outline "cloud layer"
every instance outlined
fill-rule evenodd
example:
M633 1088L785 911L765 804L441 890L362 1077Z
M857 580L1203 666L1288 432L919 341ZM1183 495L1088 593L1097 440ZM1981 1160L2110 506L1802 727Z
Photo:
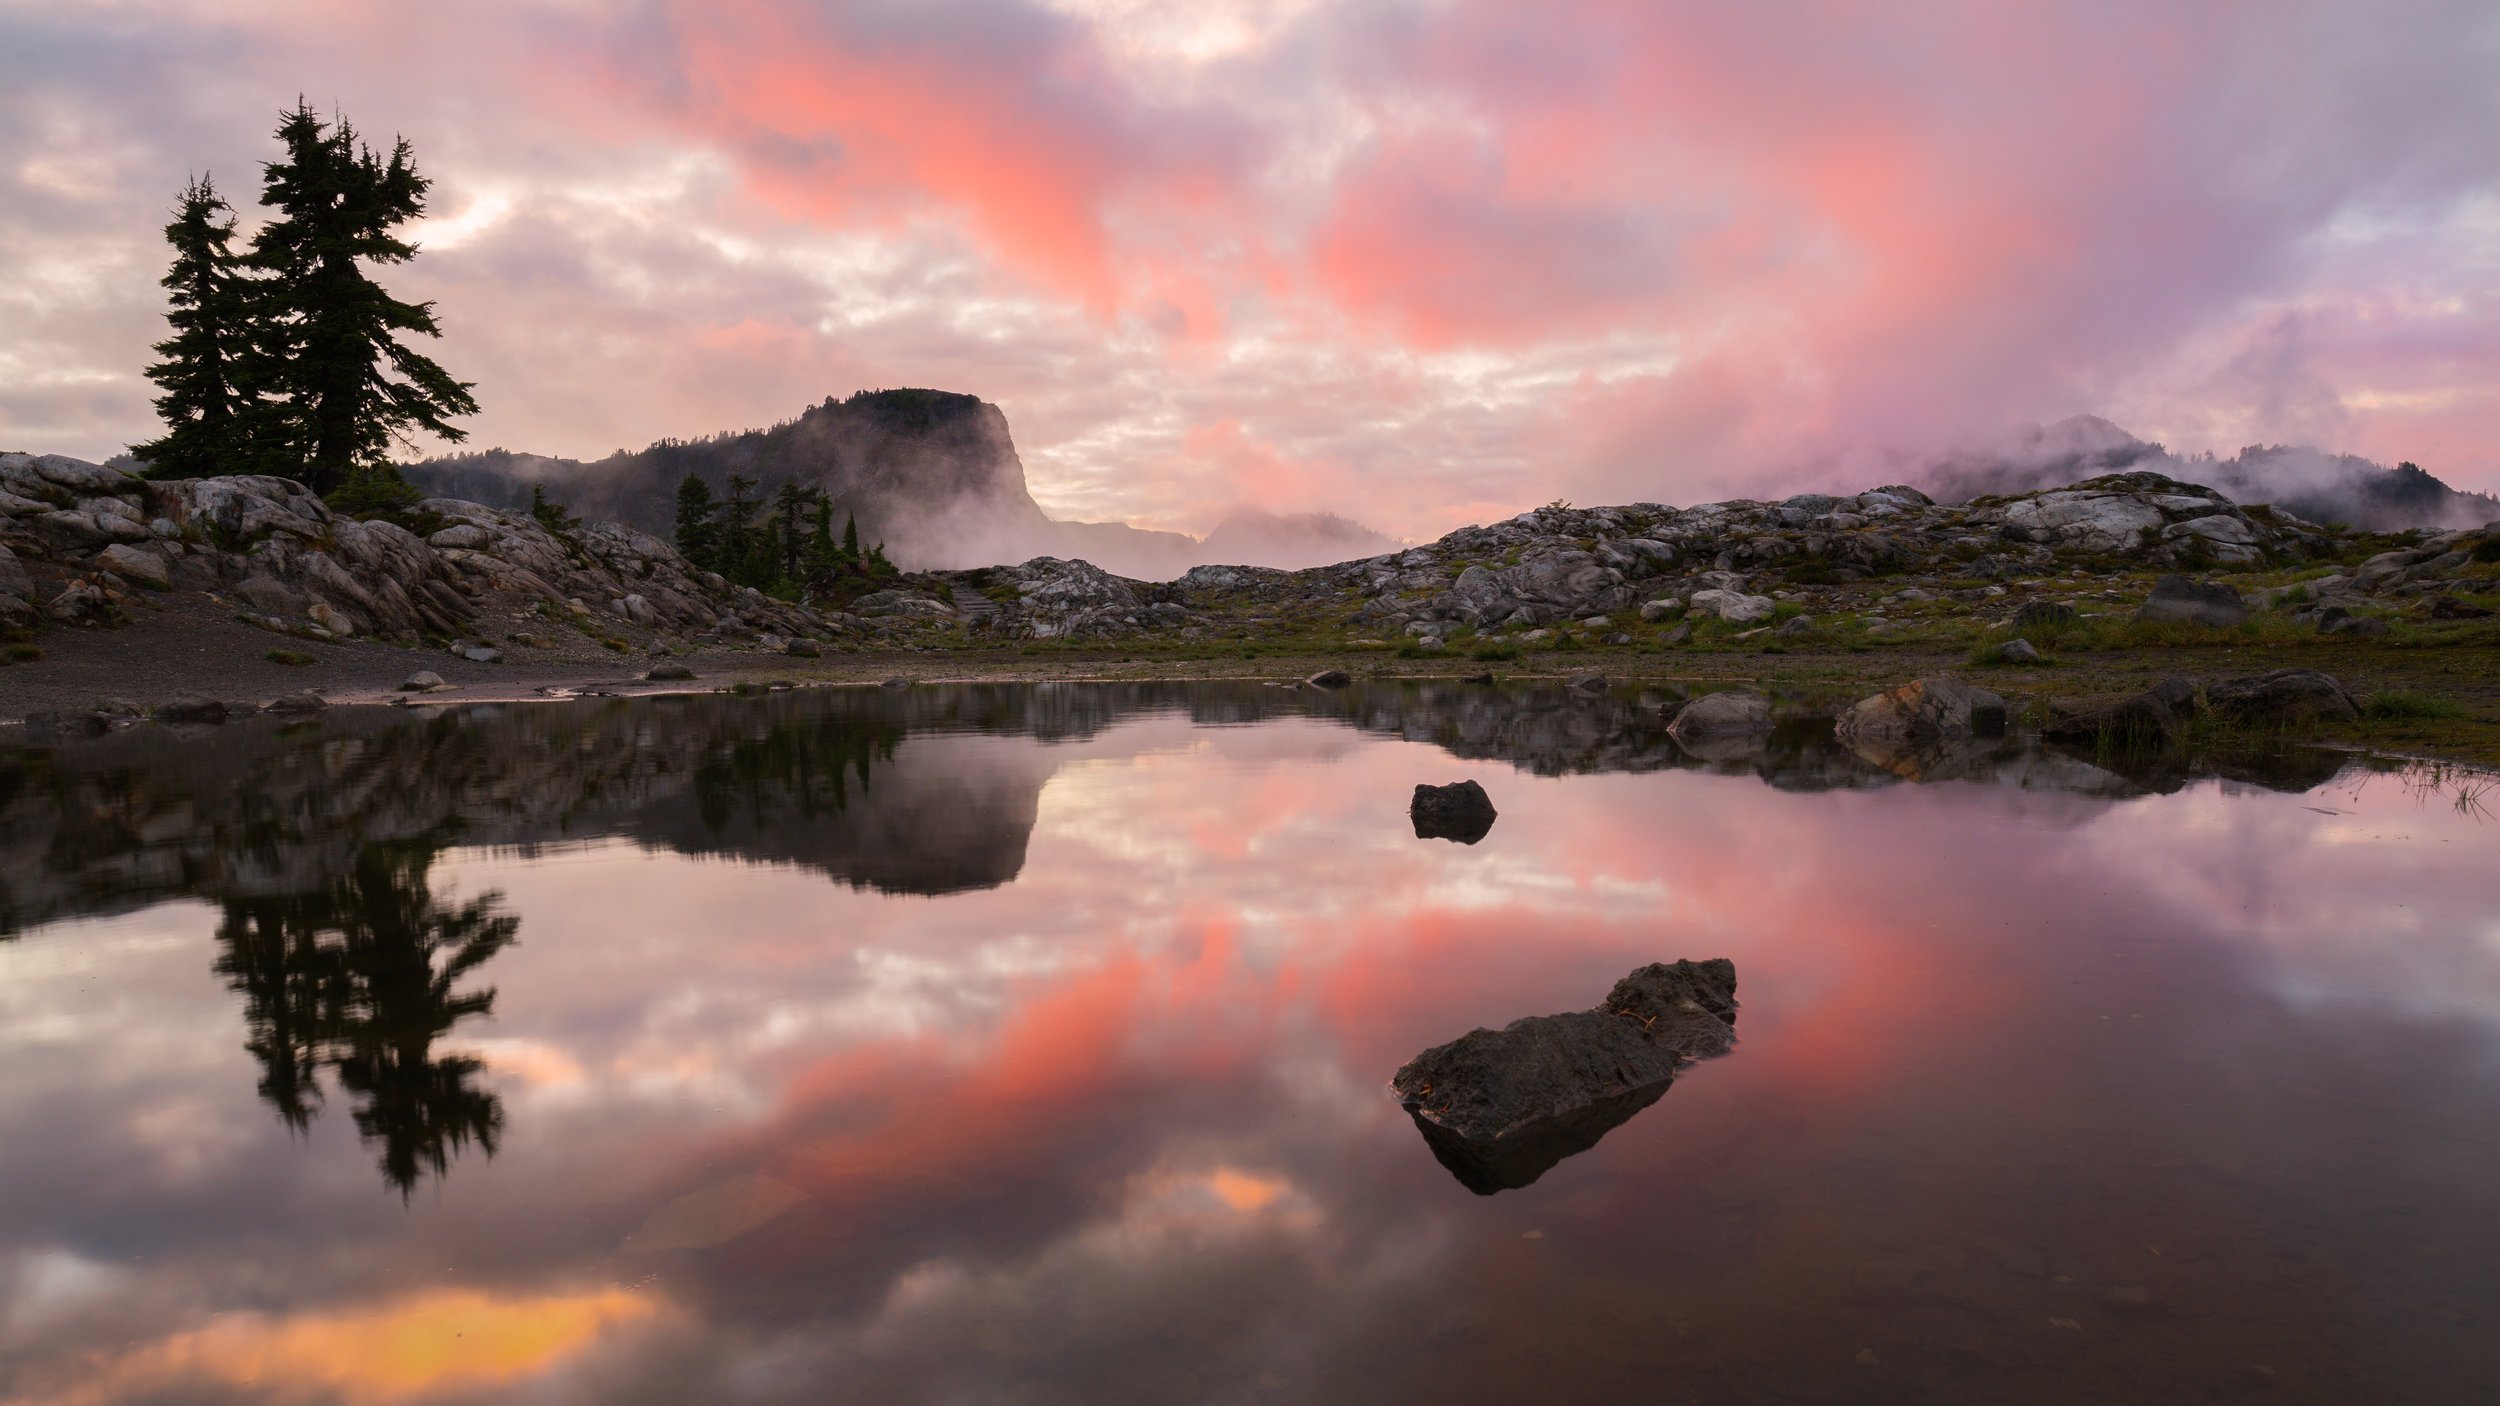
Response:
M147 344L160 334L161 213L193 170L249 194L277 112L300 92L378 134L405 133L438 183L422 256L396 286L441 303L444 363L481 384L475 443L572 456L763 423L862 386L928 384L977 393L1007 409L1039 498L1055 514L1205 532L1231 504L1340 511L1399 533L1430 533L1551 498L1669 500L1872 481L1888 465L2088 411L2187 453L2287 440L2420 463L2463 488L2500 486L2500 21L2486 5L1841 4L1786 0L1742 7L1626 0L1047 0L452 3L394 10L301 0L245 8L143 0L77 8L0 3L0 326L0 442L100 458L148 432Z

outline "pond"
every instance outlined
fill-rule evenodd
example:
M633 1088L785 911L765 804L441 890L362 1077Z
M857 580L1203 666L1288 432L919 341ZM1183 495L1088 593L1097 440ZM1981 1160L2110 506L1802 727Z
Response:
M331 713L0 746L0 1329L0 1402L1010 1402L2491 1401L2500 1386L2500 892L2483 778L2309 751L2219 763L2058 753L2017 738L1922 756L1863 756L1835 743L1820 700L1787 699L1775 734L1687 753L1663 731L1654 694L1405 683L1324 692L1242 684L921 686ZM1420 1051L1520 1017L1588 1009L1649 962L1731 961L1737 1042L1517 1185L1454 1176L1387 1084ZM1412 789L1474 778L1499 812L1480 836L1418 837Z

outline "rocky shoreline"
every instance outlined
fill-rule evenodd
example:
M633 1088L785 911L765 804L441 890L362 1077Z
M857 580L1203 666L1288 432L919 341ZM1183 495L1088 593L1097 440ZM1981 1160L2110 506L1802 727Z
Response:
M181 698L215 698L237 711L308 691L334 702L388 700L412 674L440 674L449 700L914 677L991 679L1297 677L1331 666L1366 676L1555 675L1598 667L1619 678L1744 681L1779 677L1876 688L1941 676L2063 696L2071 713L2122 703L2160 674L2314 666L2355 682L2436 697L2453 716L2416 744L2491 761L2500 643L2500 528L2376 536L2315 524L2150 473L2118 474L2020 497L1940 505L1897 485L1845 498L1539 510L1393 554L1302 571L1203 565L1170 582L1135 581L1053 557L975 571L912 573L895 587L842 603L780 602L694 569L667 543L615 524L553 530L529 516L450 499L427 500L403 523L342 518L288 479L250 478L149 482L76 459L0 454L0 719L97 709L132 716ZM1682 723L1743 733L1761 720L1716 717L1721 701Z

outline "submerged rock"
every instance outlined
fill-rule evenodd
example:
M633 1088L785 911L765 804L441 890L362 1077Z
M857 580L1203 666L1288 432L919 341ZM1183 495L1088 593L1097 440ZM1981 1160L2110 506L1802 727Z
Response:
M1724 959L1643 966L1619 981L1601 1004L1590 1010L1518 1019L1500 1031L1481 1029L1418 1054L1392 1077L1389 1091L1406 1108L1436 1156L1461 1183L1482 1196L1529 1185L1562 1159L1591 1148L1608 1132L1662 1096L1683 1064L1727 1053L1734 1045L1736 975L1731 960Z
M1352 680L1349 674L1342 670L1333 668L1318 672L1303 681L1310 686L1325 689L1341 689L1349 686Z
M1498 815L1481 784L1471 779L1443 786L1417 784L1409 810L1417 839L1440 838L1473 845L1487 834Z

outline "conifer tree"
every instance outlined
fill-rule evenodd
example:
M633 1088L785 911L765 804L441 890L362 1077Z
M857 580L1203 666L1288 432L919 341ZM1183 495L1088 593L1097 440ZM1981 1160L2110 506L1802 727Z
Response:
M768 567L763 533L758 530L753 519L761 503L754 495L757 481L733 472L727 476L725 496L721 506L720 535L716 571L735 582L760 587L769 583L769 579L755 580L759 566Z
M698 476L690 472L677 488L674 541L679 551L700 570L717 571L721 526L717 519L721 509L708 484Z
M816 495L793 478L782 485L775 495L770 520L770 538L778 577L795 580L799 575L806 541L807 511Z
M830 496L820 489L813 493L809 528L801 560L802 580L815 580L831 573L840 565L839 548L831 529L830 515L832 506Z
M530 511L534 519L550 533L577 532L582 526L582 519L570 512L566 503L547 499L543 484L533 484Z
M175 219L163 230L176 255L162 283L171 293L168 320L174 334L153 348L163 359L145 373L165 391L153 403L168 429L158 439L130 447L134 455L149 462L149 476L159 478L206 477L250 471L255 396L250 389L254 291L230 245L235 226L232 208L204 175L184 188Z
M841 545L842 558L846 564L858 564L861 560L861 551L855 511L847 517Z
M260 443L264 462L327 495L358 481L385 487L400 482L387 457L392 442L419 428L456 443L466 436L448 417L476 413L472 383L458 381L431 359L400 342L400 333L440 337L432 304L395 300L366 273L364 265L404 264L417 250L393 232L423 212L430 181L416 171L407 141L397 140L387 161L361 142L343 118L330 128L301 100L277 129L285 159L265 165L262 203L278 213L254 238L249 262L267 279L259 325L270 390L277 398Z

